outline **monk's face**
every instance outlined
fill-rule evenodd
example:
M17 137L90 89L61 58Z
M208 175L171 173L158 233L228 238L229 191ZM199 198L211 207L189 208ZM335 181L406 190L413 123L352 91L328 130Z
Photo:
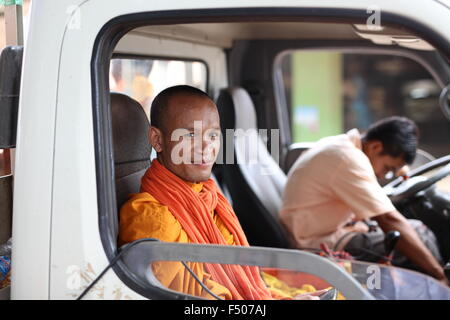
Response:
M201 97L193 95L178 95L170 98L169 103L160 128L151 127L150 132L150 138L152 145L158 153L158 159L166 168L179 177L186 181L193 182L199 182L208 180L210 178L212 167L217 158L220 146L220 121L217 109L213 101L206 97Z

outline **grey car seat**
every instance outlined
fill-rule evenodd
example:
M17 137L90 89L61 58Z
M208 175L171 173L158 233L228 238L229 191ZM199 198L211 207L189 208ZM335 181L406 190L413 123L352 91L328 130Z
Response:
M256 112L251 98L245 89L237 87L222 90L218 96L217 104L221 120L221 125L223 137L222 152L223 163L219 167L220 176L230 193L235 211L251 245L287 248L290 247L288 235L278 219L278 215L282 202L282 195L287 179L286 175L281 169L269 152L262 138L258 134ZM227 129L234 129L234 136L227 136Z
M139 192L142 177L147 169L150 165L151 153L151 146L148 140L149 121L143 109L139 103L126 95L118 93L111 93L111 106L113 137L115 179L117 203L118 213L123 204L127 201L129 194ZM118 233L118 218L111 221L113 230L117 236Z

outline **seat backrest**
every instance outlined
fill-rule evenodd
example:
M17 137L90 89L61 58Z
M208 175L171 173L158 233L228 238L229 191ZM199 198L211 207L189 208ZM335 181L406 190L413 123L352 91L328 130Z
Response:
M217 103L221 120L221 125L224 136L223 150L223 157L224 163L221 167L224 182L227 186L233 200L233 206L250 243L254 245L280 247L289 247L288 235L280 223L277 216L282 204L282 194L286 183L287 177L269 152L262 138L258 133L256 113L253 103L247 91L242 88L229 88L221 91ZM232 146L226 143L232 139L227 136L227 129L235 129ZM234 149L234 158L229 160L230 148ZM233 159L233 163L228 162Z
M129 194L139 192L142 177L150 164L151 152L151 146L148 140L148 132L150 124L145 112L139 103L126 95L118 93L111 93L111 106L113 138L115 173L116 192L118 212L128 198ZM118 234L118 217L112 221L112 227L116 235Z

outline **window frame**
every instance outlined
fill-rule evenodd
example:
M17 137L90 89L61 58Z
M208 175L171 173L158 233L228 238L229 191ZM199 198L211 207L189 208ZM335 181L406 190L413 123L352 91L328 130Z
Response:
M112 147L112 124L110 111L109 82L109 67L114 48L122 36L133 29L146 25L171 24L202 22L204 23L221 21L226 22L249 21L302 21L302 19L313 19L317 22L325 21L332 22L343 22L362 23L368 18L365 10L355 9L280 7L257 7L243 8L224 8L175 10L142 12L118 16L107 22L98 33L93 48L91 62L91 80L94 136L99 228L100 236L107 259L111 262L118 254L116 241L110 219L117 219L116 196L114 178L114 165ZM450 58L450 43L442 36L418 21L395 14L389 13L384 13L384 21L388 24L401 25L425 35L431 44L435 44ZM151 287L143 286L120 260L113 268L117 276L134 291L147 297L161 296L161 292ZM163 295L167 298L178 298L168 293Z

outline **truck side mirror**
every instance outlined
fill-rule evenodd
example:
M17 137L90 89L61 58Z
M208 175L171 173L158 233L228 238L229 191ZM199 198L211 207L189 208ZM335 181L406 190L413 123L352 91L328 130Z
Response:
M21 75L23 52L23 46L8 46L3 49L0 56L0 149L14 148L16 144L17 123Z

